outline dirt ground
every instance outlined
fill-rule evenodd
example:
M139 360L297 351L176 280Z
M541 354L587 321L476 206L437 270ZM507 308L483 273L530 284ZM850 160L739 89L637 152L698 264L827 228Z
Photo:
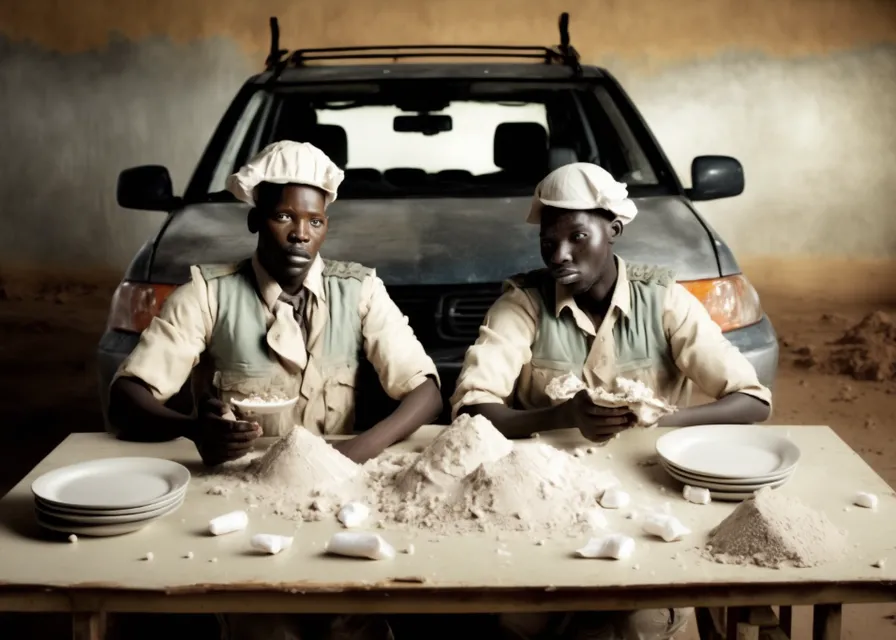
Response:
M105 324L110 295L115 283L111 281L79 287L41 287L23 296L0 284L0 386L7 395L4 456L0 477L0 496L71 431L102 431L96 388L94 349ZM780 370L775 389L774 423L798 425L829 425L892 486L896 486L896 383L891 374L889 380L859 380L825 371L830 343L872 311L890 312L896 319L896 306L824 303L820 297L785 296L763 291L763 303L779 333L782 345ZM896 606L849 606L845 608L844 640L896 638ZM802 607L795 612L799 637L805 637L810 613ZM875 344L876 353L893 356L883 345ZM865 375L888 377L879 370ZM891 345L896 348L896 334ZM806 369L807 361L815 364Z

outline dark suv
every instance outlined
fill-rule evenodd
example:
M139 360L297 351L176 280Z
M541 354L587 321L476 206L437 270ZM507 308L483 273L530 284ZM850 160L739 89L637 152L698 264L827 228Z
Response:
M441 372L446 399L451 394L466 348L475 340L483 315L500 293L503 278L541 266L536 227L524 223L535 184L551 169L576 160L597 163L626 184L640 211L616 247L627 261L667 265L710 312L732 342L751 360L764 384L772 384L779 356L775 331L727 245L693 207L693 202L735 196L743 192L743 170L737 159L706 155L693 160L691 189L683 188L664 153L627 94L607 70L582 64L568 40L564 15L559 47L421 46L280 50L276 19L271 19L272 41L266 71L247 80L216 129L182 197L174 197L166 168L146 165L121 172L117 201L125 208L171 212L160 231L134 257L114 298L106 331L97 347L104 414L111 377L173 288L187 281L191 264L239 261L251 255L256 241L246 228L247 207L223 191L227 176L268 143L283 139L313 142L345 170L345 180L330 213L330 234L322 252L327 258L352 260L375 268ZM191 405L188 384L171 406L188 411ZM440 59L434 64L406 63L417 58Z

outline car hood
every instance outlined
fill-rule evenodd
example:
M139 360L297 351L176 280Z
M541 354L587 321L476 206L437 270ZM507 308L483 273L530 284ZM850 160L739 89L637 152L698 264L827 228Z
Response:
M322 253L327 259L356 261L374 268L388 286L496 283L511 275L543 266L539 256L538 227L524 223L530 202L529 198L459 199L338 200L329 210L330 227ZM152 256L150 279L155 282L180 284L187 281L191 264L234 262L250 256L257 242L246 226L247 205L232 203L210 203L189 206L173 214L160 234ZM719 268L712 238L684 199L676 197L651 197L636 200L640 213L626 229L616 246L617 253L627 261L664 265L675 270L681 280L718 277Z

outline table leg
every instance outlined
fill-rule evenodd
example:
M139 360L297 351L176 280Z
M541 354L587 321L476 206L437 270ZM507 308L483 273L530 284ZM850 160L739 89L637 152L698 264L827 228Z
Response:
M73 640L103 640L105 633L104 634L103 614L99 612L74 612L72 615L72 636Z
M824 605L815 605L813 609L813 640L840 640L841 636L842 616L842 605L838 604L826 604Z
M792 633L792 612L793 614L792 606L780 606L779 611L780 628L789 637Z

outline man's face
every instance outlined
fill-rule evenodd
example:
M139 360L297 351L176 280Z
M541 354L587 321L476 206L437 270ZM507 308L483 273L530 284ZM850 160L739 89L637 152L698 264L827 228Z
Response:
M574 295L584 293L597 283L607 264L612 258L612 245L621 232L621 224L595 212L561 210L546 208L542 214L540 238L542 259L556 281L567 288Z
M326 237L328 221L325 211L326 205L324 193L312 187L296 185L287 185L281 188L263 184L263 190L259 194L257 212L259 260L272 277L281 282L294 282L303 280Z

